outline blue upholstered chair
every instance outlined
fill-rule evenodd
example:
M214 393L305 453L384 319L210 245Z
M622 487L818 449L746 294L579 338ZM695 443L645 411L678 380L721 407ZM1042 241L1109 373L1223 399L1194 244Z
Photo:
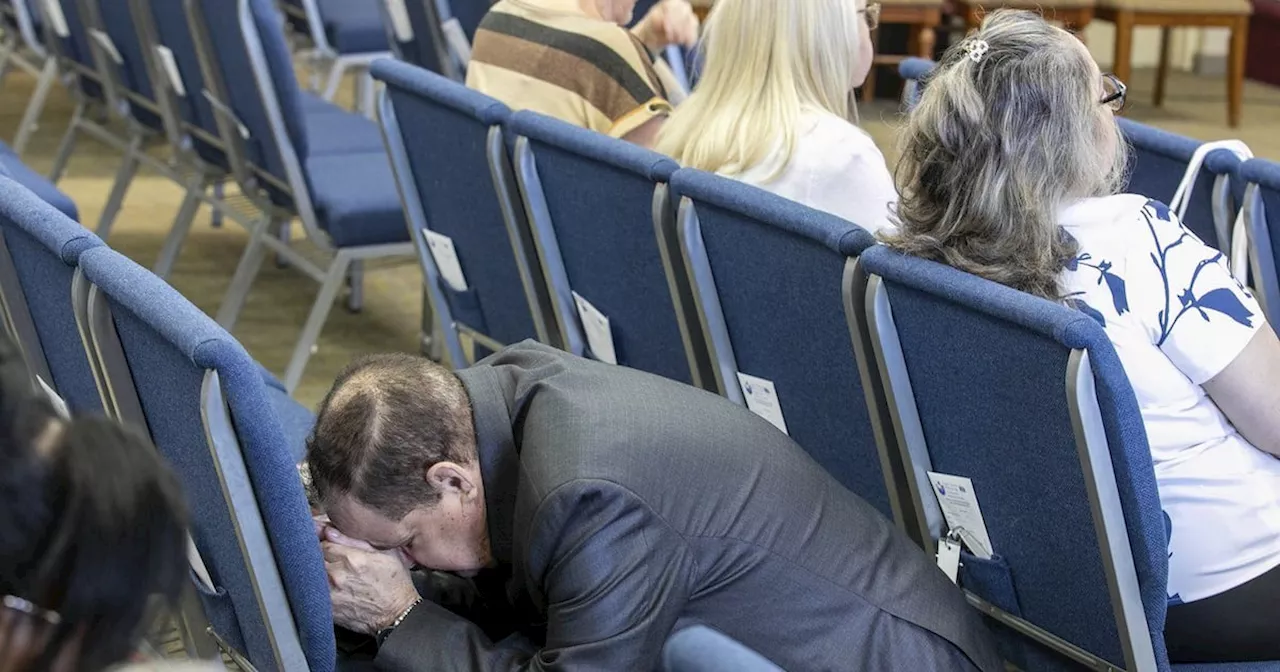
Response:
M3 299L3 311L31 372L44 380L60 394L75 413L100 413L102 408L100 398L78 329L72 299L73 278L82 252L103 245L102 241L22 185L8 178L0 177L0 295Z
M971 603L990 618L1006 659L1026 670L1076 670L1080 663L1095 669L1171 670L1162 635L1166 611L1167 535L1141 414L1128 379L1102 326L1086 314L940 265L877 246L863 253L849 281L850 309L863 311L854 325L873 352L859 353L870 363L864 385L879 385L894 420L894 443L881 446L887 452L897 451L912 473L911 503L935 540L942 531L932 488L923 473L930 471L970 478L995 554L989 561L963 552L959 580ZM1188 667L1203 670L1274 670L1276 663Z
M68 217L75 220L79 218L78 209L74 201L42 175L36 172L22 162L17 153L4 144L0 142L0 173L12 179L33 192L42 199L55 207Z
M1140 194L1165 203L1170 202L1201 142L1120 117L1118 121L1125 138L1132 148L1132 160L1129 183L1124 191ZM1207 155L1196 178L1183 222L1206 244L1224 251L1230 251L1231 229L1243 196L1243 187L1230 180L1240 163L1234 154L1225 150L1216 150Z
M663 649L663 672L781 672L781 669L751 649L721 633L705 626L694 626L681 630L670 637Z
M673 210L665 185L678 166L666 157L631 144L528 111L513 114L508 129L516 135L515 167L559 331L567 351L602 358L590 349L574 294L601 313L608 321L616 363L710 389L713 384L704 356L692 340L693 306L686 289L673 283L672 263L679 258L674 239Z
M322 285L286 371L284 380L289 391L296 387L335 298L350 274L352 289L348 305L359 307L362 269L363 260L413 255L403 213L385 149L339 148L324 154L311 150L306 97L299 91L283 30L282 18L270 0L186 0L202 72L221 138L240 189L266 216L251 227L250 239L216 319L220 325L232 328L269 248ZM268 234L272 222L287 222L298 216L309 239L326 255L320 265Z
M467 35L466 53L460 53L447 36L446 25L459 22L451 13L450 3L445 0L379 0L392 49L396 58L462 83L465 79L470 43ZM461 29L460 23L456 28Z
M515 184L502 128L511 114L506 105L419 67L384 59L373 65L373 76L387 85L379 111L394 169L434 313L445 327L444 338L450 359L458 368L469 363L460 338L463 333L491 351L528 338L555 344L548 295ZM445 281L429 246L427 230L451 239L468 287L462 291Z
M258 366L234 339L160 278L108 248L98 247L80 256L83 281L76 288L102 388L114 418L148 433L159 451L179 475L192 512L193 563L204 567L191 573L214 640L227 654L260 670L334 670L336 652L327 578L296 463L299 458L289 436L291 432L273 403Z
M367 91L357 98L365 105L372 105L367 69L374 60L392 56L379 5L382 0L281 0L279 4L286 14L295 33L303 35L312 47L303 54L315 76L323 76L324 84L319 89L324 100L333 101L343 78L350 69L361 73L360 87Z
M1248 186L1243 205L1249 240L1249 260L1251 275L1257 294L1268 320L1274 328L1280 329L1280 265L1275 254L1280 251L1280 164L1260 159L1253 159L1243 163L1239 170L1240 181Z
M57 61L51 57L46 47L45 21L34 0L0 0L0 27L3 27L4 37L0 44L0 85L11 65L15 65L37 79L36 86L27 104L13 141L13 153L20 156L24 153L26 146L35 130L51 89L58 77Z
M853 258L875 242L872 236L857 225L730 179L691 169L680 169L670 180L671 197L679 203L678 235L684 270L692 286L701 336L707 345L719 392L739 404L746 403L738 373L772 381L789 435L841 483L911 532L917 526L903 522L902 512L894 509L896 485L891 477L902 473L901 465L884 469L869 417L843 307L843 278Z
M899 74L905 82L902 97L903 108L909 110L913 108L919 99L923 80L935 69L937 64L932 60L916 57L908 57L899 63Z

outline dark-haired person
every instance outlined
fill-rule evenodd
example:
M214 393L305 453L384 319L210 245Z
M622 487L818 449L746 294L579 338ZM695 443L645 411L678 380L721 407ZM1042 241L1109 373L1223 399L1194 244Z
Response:
M1233 279L1220 252L1205 245L1164 204L1123 192L1127 148L1113 116L1124 101L1125 87L1112 76L1102 74L1080 40L1031 13L999 11L990 14L977 32L948 50L904 129L899 174L898 234L885 237L892 246L1048 299L1076 305L1102 323L1134 388L1148 438L1169 536L1168 612L1164 635L1174 662L1280 661L1280 400L1280 342L1252 296Z
M373 549L322 541L336 622L382 639L376 662L382 670L655 670L666 638L679 627L701 622L747 644L787 670L1003 670L977 614L927 556L869 505L845 490L784 434L748 410L710 393L642 372L583 359L528 341L510 347L465 370L451 372L427 360L402 354L363 358L344 370L322 404L307 452L313 485L337 529ZM421 567L476 576L518 621L530 647L500 643L432 601L421 601L403 561L406 556Z
M124 661L139 644L149 598L156 594L173 603L186 576L186 508L177 482L145 440L102 418L61 419L45 395L37 393L14 345L0 331L0 672L95 672Z

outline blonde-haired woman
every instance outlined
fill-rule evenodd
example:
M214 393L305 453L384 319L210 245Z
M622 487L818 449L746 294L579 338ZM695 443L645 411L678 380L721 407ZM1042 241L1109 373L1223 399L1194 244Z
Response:
M907 124L899 169L898 233L883 237L895 247L1082 310L1103 325L1134 388L1150 444L1169 541L1167 643L1174 662L1280 661L1280 459L1280 343L1251 295L1235 282L1218 252L1197 239L1165 205L1135 194L1118 194L1125 171L1126 149L1113 115L1124 102L1124 84L1100 72L1086 48L1072 36L1030 13L1001 11L991 14L978 32L947 51Z
M866 0L717 0L706 25L702 46L705 60L700 83L686 101L671 115L660 132L657 148L686 166L723 174L841 217L873 231L883 228L896 193L883 156L869 135L857 127L852 91L864 81L872 62L870 31L878 19L879 3L867 5Z

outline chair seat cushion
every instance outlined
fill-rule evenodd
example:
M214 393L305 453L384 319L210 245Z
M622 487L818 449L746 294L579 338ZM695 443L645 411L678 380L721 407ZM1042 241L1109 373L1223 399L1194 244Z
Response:
M389 50L388 37L380 12L374 0L320 0L319 7L324 20L326 35L332 47L340 54L354 54L374 52L383 52Z
M320 224L328 233L335 247L348 247L404 242L408 242L408 231L399 196L385 150L356 154L312 155L307 161L311 190Z
M1248 0L1098 0L1098 6L1106 9L1169 14L1185 13L1204 14L1252 14L1252 3Z
M0 142L0 171L6 174L18 183L30 190L41 199L53 206L73 220L79 221L77 206L71 198L59 190L55 185L42 175L36 172L23 163L15 153L6 145Z
M309 151L310 155L317 156L332 154L347 154L386 151L380 131L374 122L363 116L349 112L329 103L324 104L328 107L311 109L304 112Z

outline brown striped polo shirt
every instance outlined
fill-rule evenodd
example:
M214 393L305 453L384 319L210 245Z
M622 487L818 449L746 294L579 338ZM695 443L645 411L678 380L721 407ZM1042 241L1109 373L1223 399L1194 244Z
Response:
M664 64L656 68L645 46L624 27L584 15L576 0L501 0L492 6L475 33L466 82L470 87L504 102L513 109L527 109L620 138L654 117L671 112L667 91L675 85Z

